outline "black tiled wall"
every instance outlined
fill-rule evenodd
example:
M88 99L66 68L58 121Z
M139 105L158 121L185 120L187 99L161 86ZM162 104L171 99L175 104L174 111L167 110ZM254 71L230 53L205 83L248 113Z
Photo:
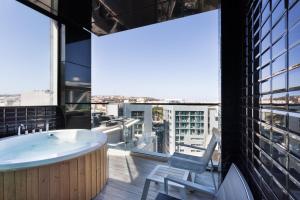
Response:
M300 104L300 1L294 0L255 0L248 3L247 8L248 12L245 20L246 28L246 36L244 42L245 50L244 54L245 62L242 76L241 119L241 124L242 144L241 149L243 160L255 183L260 192L260 199L300 199Z
M22 130L23 135L27 129L30 134L35 129L36 133L40 129L45 130L45 125L47 120L49 123L49 130L56 129L61 129L65 127L64 118L62 113L59 107L53 106L43 106L39 107L0 107L0 138L17 135L18 131L18 126L23 123L24 127Z

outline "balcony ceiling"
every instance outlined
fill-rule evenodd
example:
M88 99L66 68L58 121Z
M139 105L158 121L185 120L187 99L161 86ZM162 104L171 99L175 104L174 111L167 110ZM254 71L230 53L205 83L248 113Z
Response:
M75 0L16 0L64 24L72 24L85 29L99 36L117 32L127 30L174 19L213 10L218 8L218 0Z

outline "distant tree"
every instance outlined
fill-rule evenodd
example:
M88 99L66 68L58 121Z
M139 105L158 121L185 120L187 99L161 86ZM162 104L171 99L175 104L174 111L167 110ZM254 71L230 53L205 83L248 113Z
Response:
M152 115L153 121L162 121L163 119L163 108L158 106L154 106L156 107L153 107L152 111Z

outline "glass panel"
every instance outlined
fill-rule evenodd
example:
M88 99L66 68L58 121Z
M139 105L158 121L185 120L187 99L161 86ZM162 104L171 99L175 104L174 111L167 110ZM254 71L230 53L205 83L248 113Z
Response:
M271 135L270 129L271 131L271 126L261 123L260 130L261 135L262 135L267 138L270 139L271 138L270 134Z
M252 19L253 17L253 21L255 21L256 20L260 13L261 8L259 4L257 7L255 5L254 9L254 13Z
M253 27L254 32L255 31L254 35L258 33L257 31L260 26L260 24L261 20L259 19L255 21Z
M268 48L270 47L270 40L271 42L270 38L270 34L268 34L263 40L261 44L262 52L263 52Z
M297 69L291 70L289 72L289 89L296 89L300 87L300 68L295 68Z
M272 90L275 91L285 90L286 88L286 73L285 73L278 75L272 78Z
M54 44L50 37L50 33L57 35L56 29L49 18L31 9L25 7L16 1L5 0L1 1L0 12L1 35L0 40L0 64L1 68L0 79L0 107L35 106L56 105L57 89L57 85L53 76L56 72L57 62L50 63L54 58L51 54L50 48ZM37 26L32 24L38 24Z
M290 48L289 55L289 67L292 67L300 64L300 45L299 45L295 47L291 49Z
M271 102L271 95L262 95L260 99L260 104L270 104Z
M91 65L91 40L89 39L77 41L68 41L68 38L66 38L67 41L65 49L66 54L65 61L67 62L74 63L88 67L92 66ZM89 34L90 33L87 33L87 37L90 37Z
M295 199L299 200L300 198L300 185L297 181L292 179L291 177L289 180L288 189L289 191Z
M287 109L287 102L286 93L277 93L272 95L272 100L273 108L276 109L284 110Z
M292 27L300 18L300 11L299 13L300 7L300 2L298 1L296 5L292 7L293 8L289 10L289 27Z
M253 42L253 43L255 47L258 43L260 39L259 33L258 35L257 33L254 37Z
M270 17L265 23L262 28L261 31L261 37L263 38L270 30L270 28L271 22Z
M287 177L288 177L286 172L283 168L278 165L274 163L273 166L272 170L272 174L275 176L278 181L282 186L286 187L287 183L286 185L287 181Z
M286 30L286 19L284 16L272 30L272 43L274 43Z
M273 94L272 97L272 103L275 104L286 104L287 102L286 93L275 93L277 94Z
M289 47L290 47L300 41L300 23L298 23L294 28L289 30Z
M262 14L262 22L263 22L269 17L270 13L270 4L269 2L263 11Z
M261 120L266 123L271 124L272 114L270 110L262 110L261 113Z
M262 55L261 59L262 65L263 66L270 62L270 50L268 50Z
M285 128L286 126L286 114L285 112L277 111L273 111L272 117L273 123L273 125L278 127Z
M259 145L262 150L265 150L263 151L269 155L271 155L270 152L271 148L270 150L271 146L270 143L267 141L269 140L267 140L262 137L260 139L260 144Z
M280 1L278 0L273 0L270 2L272 2L271 6L272 6L273 11L274 9L277 5L277 3Z
M288 162L287 154L286 150L285 150L278 146L274 144L272 146L272 158L275 160L285 168L287 167L287 160Z
M277 144L286 148L287 146L287 137L286 133L282 130L275 128L273 128L272 133L272 141Z
M286 69L286 53L284 53L284 54L274 60L273 59L272 66L272 73L273 75L277 73Z
M254 56L257 57L260 52L260 46L262 45L257 45L254 49Z
M91 68L74 64L72 63L65 63L65 77L66 85L77 86L85 86L90 87L91 83Z
M291 155L289 155L289 171L292 176L299 181L300 179L300 160L297 158Z
M264 6L268 3L269 6L269 0L262 0L262 8L264 8Z
M70 87L67 86L65 89L66 99L66 103L90 103L91 99L91 92L89 88L87 89L84 88Z
M289 0L289 6L292 6L293 4L294 3L299 0Z
M289 92L289 110L296 112L300 112L300 91L296 91L292 92Z
M72 125L72 128L80 128L84 127L88 129L92 128L91 127L87 127L91 122L91 104L66 104L65 106L66 110L66 114L65 115L66 119L66 123Z
M261 79L265 79L271 76L269 75L271 74L270 71L270 65L267 65L267 66L261 69Z
M271 184L272 178L272 174L271 176L270 172L268 172L266 168L262 166L261 165L260 172L260 173L264 180L269 184Z
M261 162L267 167L265 168L271 169L272 167L272 162L270 158L263 152L261 152L260 157Z
M266 93L270 92L270 79L261 83L261 93Z
M289 133L289 148L290 152L299 158L300 158L300 140L299 136L295 135L291 133Z
M285 0L281 0L275 9L274 11L273 9L272 18L272 23L275 24L280 17L281 17L285 10L284 1Z
M289 197L286 190L278 183L276 182L278 181L273 181L272 184L272 189L275 194L278 198L278 199L282 200L286 200L290 198Z
M294 131L292 132L300 133L300 114L298 113L289 113L289 130Z
M286 50L286 36L284 35L281 39L274 44L273 43L272 52L272 57L273 59Z

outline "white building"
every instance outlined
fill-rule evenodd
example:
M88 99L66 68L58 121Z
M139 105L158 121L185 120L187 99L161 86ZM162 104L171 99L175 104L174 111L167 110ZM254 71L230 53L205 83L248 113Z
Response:
M28 106L33 105L37 106L37 105L41 106L46 105L53 105L52 98L52 92L49 90L35 90L33 91L32 91L21 93L20 100L20 106Z
M122 113L123 114L121 111L122 107L122 104L116 103L110 103L106 105L106 115L110 115L116 117L116 118L118 117L122 117Z
M152 133L152 105L136 104L134 104L124 103L123 112L124 117L135 118L133 119L138 119L140 120L139 123L135 124L134 127L134 134L139 135Z
M20 95L1 95L0 98L0 106L4 107L7 106L20 106Z
M177 145L175 144L182 143L202 147L206 147L209 142L212 135L212 131L213 127L218 128L218 107L216 106L198 105L194 106L188 105L165 105L164 108L165 135L164 147L166 152L173 154L175 151L187 154L194 155L199 155L199 150L197 150L190 148Z

